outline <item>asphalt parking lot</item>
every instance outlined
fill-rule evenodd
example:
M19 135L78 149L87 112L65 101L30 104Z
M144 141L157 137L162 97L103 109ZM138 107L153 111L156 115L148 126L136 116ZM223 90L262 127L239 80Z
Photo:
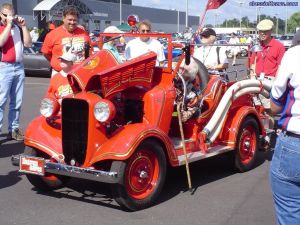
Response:
M158 203L153 207L137 212L128 212L121 210L111 197L109 186L94 182L72 179L67 186L50 193L43 193L36 190L28 181L24 175L18 173L17 168L11 165L10 160L11 155L23 153L23 143L12 141L5 141L5 134L0 137L0 203L1 207L0 214L0 225L94 225L98 224L105 225L114 225L118 224L129 225L184 225L268 225L275 224L275 219L269 182L268 173L272 153L259 153L260 160L255 169L246 173L237 173L231 170L228 162L224 156L204 160L191 165L191 174L193 187L192 192L188 191L185 171L184 167L169 169L166 183ZM46 91L49 82L48 78L27 77L25 86L24 101L21 117L21 127L24 131L25 127L35 116L39 115L39 104ZM238 61L238 67L230 67L229 71L234 70L240 70L238 77L245 76L244 69L245 59ZM6 129L6 120L3 128Z

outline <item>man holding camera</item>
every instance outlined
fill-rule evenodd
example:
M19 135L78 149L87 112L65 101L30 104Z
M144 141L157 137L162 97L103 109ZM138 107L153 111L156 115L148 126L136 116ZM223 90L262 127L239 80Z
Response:
M23 140L23 136L19 129L19 119L22 101L24 85L25 76L23 62L23 47L31 47L32 43L31 37L26 25L25 19L19 16L15 16L13 5L9 3L3 3L0 9L0 16L1 20L0 25L0 132L2 127L5 105L8 99L10 99L8 118L8 130L9 132L7 138L17 140Z

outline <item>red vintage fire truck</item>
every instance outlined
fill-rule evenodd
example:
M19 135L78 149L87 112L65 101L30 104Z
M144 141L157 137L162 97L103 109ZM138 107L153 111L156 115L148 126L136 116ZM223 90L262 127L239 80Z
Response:
M209 75L203 65L198 62L202 92L199 101L198 113L185 122L182 122L179 109L184 106L184 99L182 104L176 100L178 91L173 79L180 75L178 66L184 59L187 64L191 56L189 48L185 48L175 67L172 55L172 34L137 34L129 33L122 35L132 37L149 35L153 38L163 38L168 41L168 55L164 67L156 67L156 53L150 52L120 64L109 50L102 50L91 56L68 74L68 79L73 91L73 95L65 97L60 104L50 96L46 96L41 102L41 116L36 117L27 127L25 135L25 149L24 154L12 157L13 164L19 165L21 172L25 173L28 179L37 189L47 191L55 189L65 184L69 177L74 177L111 184L113 196L120 205L130 210L139 210L150 206L155 203L163 187L168 166L176 167L186 165L188 172L188 163L229 152L235 157L234 164L241 173L247 171L254 167L258 150L262 145L267 134L264 125L267 120L262 106L256 106L252 100L252 96L259 93L267 97L270 87L267 83L256 80L229 81L225 75ZM181 91L185 95L185 85ZM112 36L117 34L105 34Z

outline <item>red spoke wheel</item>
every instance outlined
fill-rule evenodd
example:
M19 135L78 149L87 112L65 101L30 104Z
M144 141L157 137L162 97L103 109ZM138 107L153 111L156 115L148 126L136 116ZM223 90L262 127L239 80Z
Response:
M141 150L134 154L131 158L126 169L125 178L125 186L129 195L133 198L138 199L143 199L150 195L156 186L159 175L159 169L158 160L155 154L150 151L145 149L141 149Z
M239 130L239 131L237 139L237 147L235 155L235 165L237 169L241 172L243 172L247 171L251 169L255 166L257 155L258 148L258 144L259 128L257 122L254 118L250 117L247 117L242 124Z
M112 185L112 191L115 198L118 203L122 206L128 209L133 211L138 210L149 207L154 203L161 191L165 180L166 170L166 159L165 154L161 146L157 142L153 141L145 141L140 145L130 159L125 162L121 162L121 169L122 178L119 184L115 185Z
M30 174L26 174L27 178L31 184L41 191L49 191L54 190L63 186L69 179L69 177L62 176L58 176L53 174L50 174L46 173L45 176L42 176ZM32 156L40 156L37 150L30 147L26 146L24 152L25 155Z

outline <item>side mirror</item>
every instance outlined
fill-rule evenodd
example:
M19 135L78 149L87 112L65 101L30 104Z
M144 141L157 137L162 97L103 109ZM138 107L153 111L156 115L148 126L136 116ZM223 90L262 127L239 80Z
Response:
M190 48L190 44L188 44L190 43L186 44L186 46L182 49L185 55L185 61L186 65L189 65L191 60Z

